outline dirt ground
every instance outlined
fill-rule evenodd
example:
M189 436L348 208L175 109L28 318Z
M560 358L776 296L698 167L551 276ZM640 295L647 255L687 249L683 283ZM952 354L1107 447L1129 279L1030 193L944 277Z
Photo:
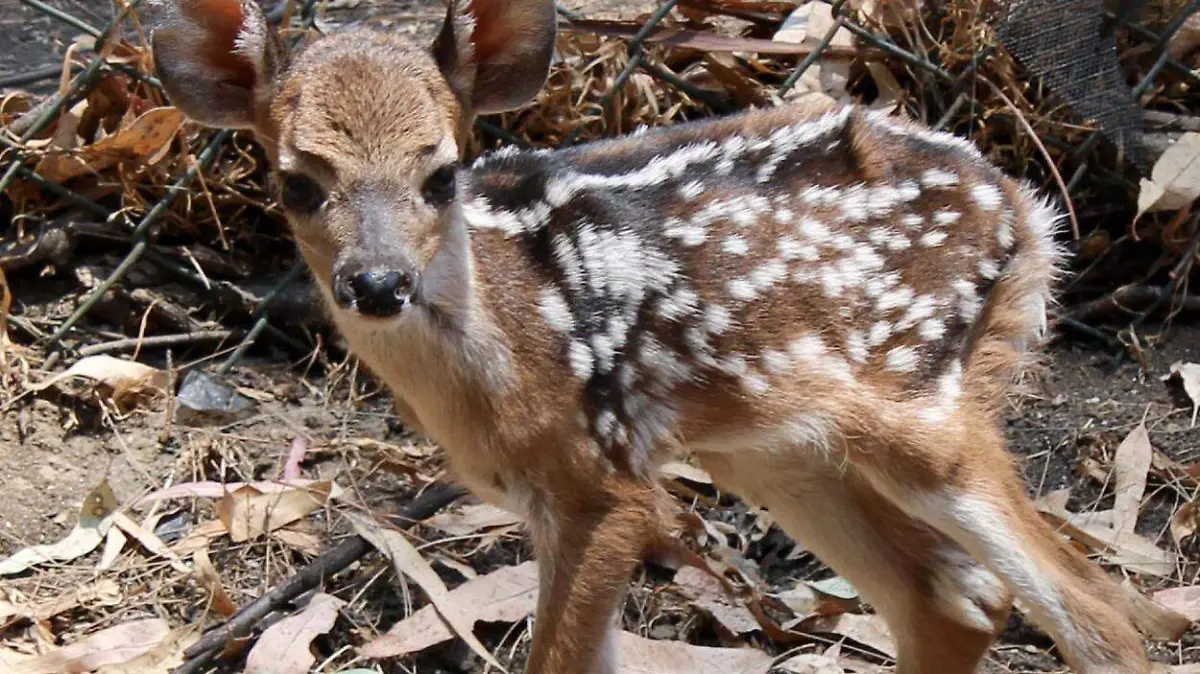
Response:
M202 479L227 482L274 478L280 474L292 442L303 437L310 446L304 466L306 477L346 479L365 505L387 510L411 496L414 464L436 470L436 460L399 465L373 450L374 442L403 447L411 441L389 415L387 398L369 378L357 375L351 363L330 363L319 375L305 376L305 365L261 357L243 360L231 378L256 404L241 418L183 422L174 419L168 400L157 399L121 414L99 410L91 401L49 392L26 396L0 415L0 558L29 545L57 541L71 529L85 494L106 478L120 504L128 504L164 485ZM1085 468L1094 459L1107 466L1119 442L1140 422L1145 421L1154 448L1183 465L1200 461L1200 431L1192 423L1192 405L1176 385L1161 381L1174 361L1200 362L1200 325L1177 322L1163 341L1146 350L1144 366L1103 348L1065 336L1050 347L1046 366L1021 395L1013 395L1006 432L1034 495L1071 487L1071 511L1111 507L1113 489ZM58 63L77 32L14 0L0 0L0 45L0 79ZM696 625L682 606L661 595L659 573L649 564L634 582L626 613L627 626L660 639L686 638L693 643L718 642L710 630ZM237 577L226 578L236 603L244 604L285 578L310 555L251 556L241 547L214 549L214 562ZM744 561L772 592L789 589L800 579L828 577L832 573L809 555L790 555L792 545L775 530L747 548ZM423 36L432 32L443 11L439 1L363 0L326 13L328 25L369 16ZM987 665L993 672L1061 672L1062 663L1047 653L1049 641L1014 618ZM1138 531L1165 548L1173 548L1168 521L1183 502L1178 492L1163 488L1146 501ZM54 277L14 288L25 313L51 326L73 307L55 305ZM436 648L418 658L415 668L399 667L385 671L482 672L486 669L459 645ZM528 557L527 545L514 536L468 560L479 572ZM612 0L571 0L563 5L593 17L630 16L653 5ZM110 16L107 4L88 0L53 0L49 3L102 26ZM163 592L171 614L201 619L204 607L181 588ZM1195 625L1183 642L1155 650L1157 659L1200 660ZM171 511L161 535L167 542L209 514L187 509ZM375 585L368 596L378 610L370 619L405 610L393 590ZM733 502L731 511L699 511L706 518L743 527L745 508ZM1199 549L1189 549L1178 581L1197 583ZM94 554L65 569L82 577L96 564ZM335 526L319 521L322 538L327 543ZM486 633L483 639L490 647L507 635ZM48 78L32 89L54 87L57 80ZM147 362L161 361L162 353L147 354ZM175 354L177 364L190 356L185 350ZM350 636L331 634L330 643ZM238 565L253 558L252 568Z

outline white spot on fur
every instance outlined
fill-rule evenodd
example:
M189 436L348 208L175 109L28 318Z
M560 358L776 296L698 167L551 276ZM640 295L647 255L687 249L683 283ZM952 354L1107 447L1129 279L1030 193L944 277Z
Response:
M693 200L702 195L705 190L704 184L697 180L693 180L681 186L678 191L680 197L687 201Z
M973 323L981 308L981 300L978 295L975 286L971 281L965 279L961 279L953 282L952 287L959 300L959 312L964 322L968 324Z
M749 250L749 245L745 238L736 234L730 234L722 243L722 250L727 253L733 255L744 256L748 254Z
M989 183L979 183L971 186L969 191L972 198L981 209L989 212L999 209L1003 202L1003 195L1000 189L994 185Z
M922 235L919 241L922 246L931 248L940 246L946 239L948 235L946 232L939 230L933 230Z
M893 327L891 323L887 321L878 321L871 326L868 333L867 342L870 347L878 346L883 343L891 336Z
M704 325L708 333L715 335L721 335L731 326L732 318L728 309L721 305L717 304L710 304L705 308L704 317Z
M547 286L542 289L539 298L539 308L548 325L554 330L561 333L570 333L575 326L574 319L562 293L556 287Z
M925 171L921 177L921 184L927 188L945 188L955 186L959 184L959 178L956 174L940 168L932 168Z
M991 281L999 276L999 268L994 260L983 260L979 262L978 268L980 276Z
M790 370L792 365L790 357L785 353L772 349L765 349L761 355L761 359L764 370L770 374L779 375L785 374Z
M934 213L933 219L936 226L948 226L957 223L961 218L962 214L961 212L949 209L943 209Z
M910 346L899 346L888 351L885 360L885 367L890 371L900 373L908 373L914 371L917 367L919 363L919 357L916 349Z
M919 214L914 213L910 213L901 217L900 221L902 225L911 230L915 229L919 229L923 227L925 223L924 217Z
M860 364L865 362L869 355L866 335L858 330L854 330L847 334L846 341L846 350L847 354L851 360Z
M940 340L945 335L946 329L944 322L940 319L936 318L930 318L922 321L918 324L917 329L918 335L924 340L928 342L934 342Z
M593 372L594 360L594 355L592 349L586 343L573 339L569 346L568 352L568 356L571 369L575 377L586 380L590 378Z

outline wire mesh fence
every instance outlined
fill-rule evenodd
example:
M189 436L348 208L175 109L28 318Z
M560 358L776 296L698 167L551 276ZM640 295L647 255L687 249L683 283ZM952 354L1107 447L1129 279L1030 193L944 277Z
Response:
M1127 284L1100 280L1077 311L1059 314L1062 323L1114 344L1158 308L1177 298L1197 249L1197 223L1186 208L1154 224L1152 237L1133 223L1140 180L1147 177L1164 144L1197 126L1195 89L1200 80L1190 54L1192 19L1200 1L1119 2L1108 8L1099 0L996 0L779 2L751 0L666 0L635 20L589 19L587 9L560 8L560 53L544 94L526 109L479 119L471 154L508 144L563 146L630 131L636 124L660 124L817 95L863 102L972 139L1009 172L1025 176L1060 197L1070 214L1073 239L1087 272L1115 264L1108 254L1114 240L1158 243L1151 260L1139 262L1143 282L1167 272L1166 284L1137 286L1152 289L1126 328L1096 328L1087 319L1118 302ZM0 117L0 212L8 221L0 256L7 302L20 301L31 270L72 265L83 243L102 247L115 263L92 271L66 309L40 318L1 311L45 370L88 352L203 344L223 373L263 342L286 357L304 357L318 340L295 319L305 271L289 244L265 185L262 156L249 137L229 131L195 132L169 108L150 65L140 0L116 0L108 25L40 0L20 2L81 34L60 66L39 66L7 75ZM163 305L133 302L144 314L124 324L137 338L88 329L89 317L103 318L115 291L135 273L156 273L187 288L189 303L210 307L204 318L147 319ZM329 0L280 0L265 7L272 22L296 40L331 21ZM217 256L203 261L182 241L201 236ZM235 255L255 273L222 276L218 268ZM56 77L58 87L40 98L20 90ZM1146 132L1146 119L1167 123L1166 131ZM236 279L256 278L254 289Z

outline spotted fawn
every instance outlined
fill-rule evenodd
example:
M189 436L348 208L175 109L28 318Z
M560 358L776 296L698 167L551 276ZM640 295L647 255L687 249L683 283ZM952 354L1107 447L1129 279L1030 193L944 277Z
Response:
M476 115L513 109L531 100L545 84L557 30L553 0L451 0L440 34L428 49L381 29L349 27L288 51L269 28L254 0L152 0L156 70L172 102L201 125L249 130L265 150L292 232L337 326L355 353L390 389L403 422L443 446L454 474L475 493L525 517L540 567L540 590L527 673L616 673L614 626L630 575L645 553L671 532L672 504L655 479L658 465L682 455L692 455L722 487L768 510L785 531L850 581L886 621L896 641L901 674L972 673L1009 614L1014 595L1079 673L1143 674L1150 671L1120 588L1040 519L1007 452L1000 426L1005 391L1040 349L1062 256L1053 238L1061 215L1048 201L991 165L970 143L899 118L838 105L788 104L553 151L506 148L463 164L463 149Z

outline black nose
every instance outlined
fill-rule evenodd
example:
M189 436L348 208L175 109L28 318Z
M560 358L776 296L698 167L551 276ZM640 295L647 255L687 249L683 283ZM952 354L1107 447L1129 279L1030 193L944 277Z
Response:
M335 298L342 307L355 309L362 314L384 317L394 315L403 309L409 300L413 284L411 275L405 272L393 271L371 271L343 275L335 285Z

